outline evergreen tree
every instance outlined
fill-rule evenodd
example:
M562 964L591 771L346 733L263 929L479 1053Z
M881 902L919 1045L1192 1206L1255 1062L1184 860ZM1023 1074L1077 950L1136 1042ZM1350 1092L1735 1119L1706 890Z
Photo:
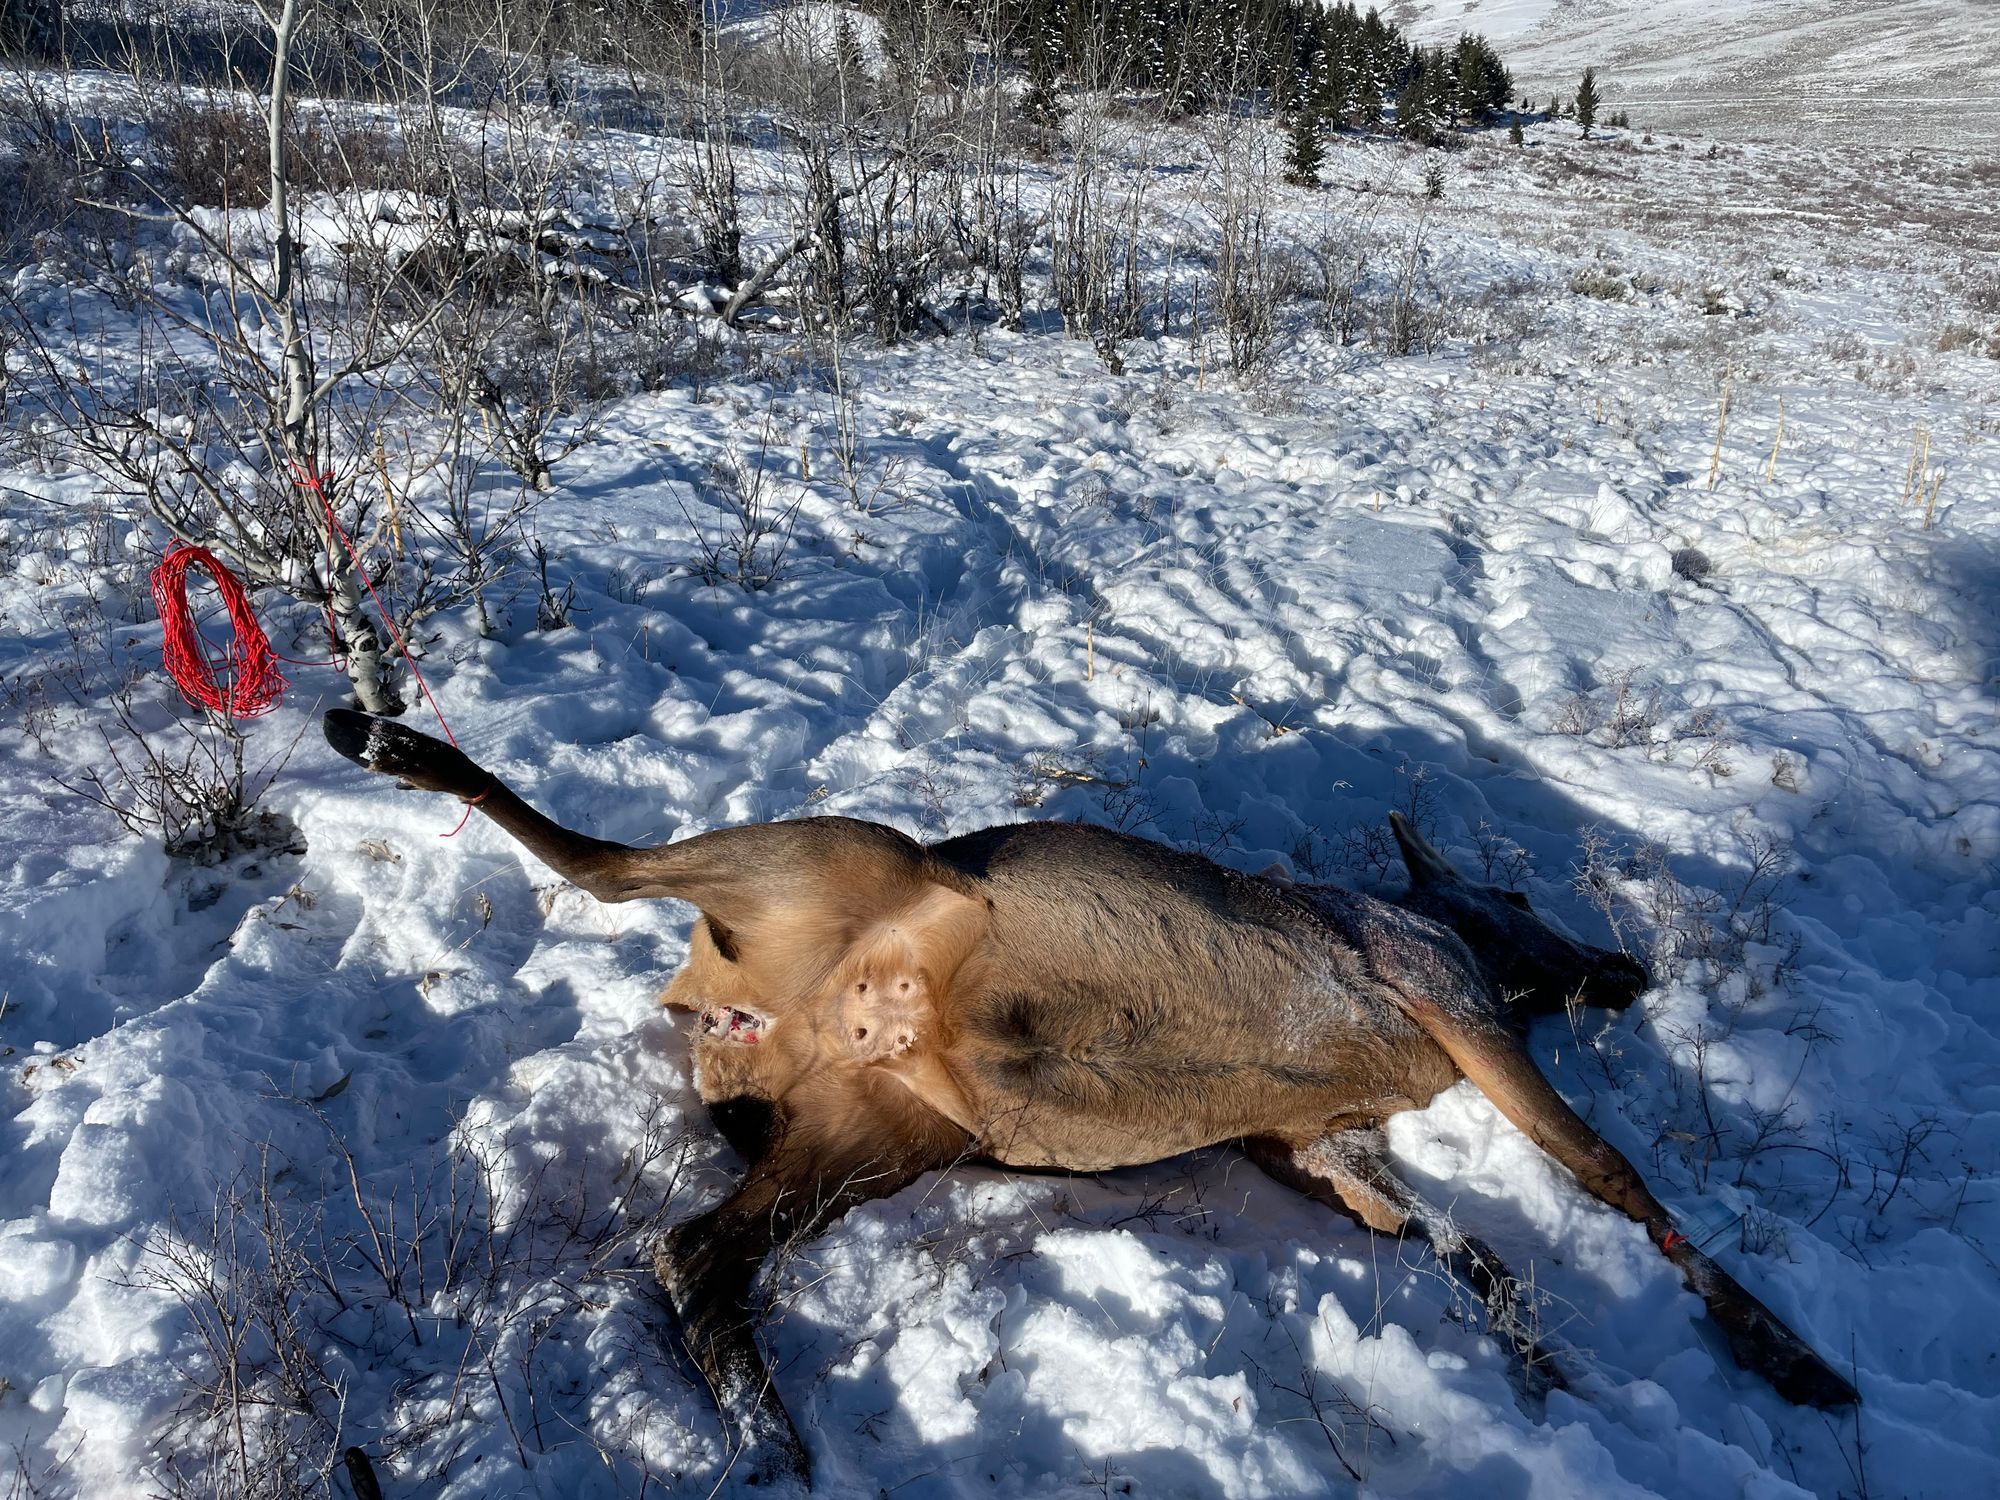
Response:
M1043 57L1038 56L1030 67L1028 85L1020 100L1020 111L1030 122L1046 131L1060 128L1065 112L1060 99L1056 72L1052 66L1045 65Z
M1313 187L1319 185L1319 174L1324 158L1323 134L1325 124L1309 95L1302 93L1285 119L1284 126L1287 135L1286 176L1288 181L1301 186Z
M1065 83L1085 89L1143 89L1155 91L1167 116L1197 114L1227 102L1263 102L1289 129L1304 100L1321 136L1352 121L1368 129L1382 124L1386 103L1421 73L1433 74L1410 103L1426 135L1462 118L1479 122L1504 105L1512 82L1486 39L1467 33L1453 46L1421 53L1376 9L1358 10L1354 0L998 0L1000 33L1022 39L1016 55L1025 80L1022 112L1048 125L1060 117L1059 94ZM944 0L954 15L978 26L985 12L971 0ZM58 0L0 0L0 6L54 3Z
M1445 178L1445 171L1442 159L1434 153L1428 156L1424 172L1425 196L1428 200L1440 201L1444 198Z
M1030 40L1027 86L1020 101L1021 113L1032 123L1044 130L1060 129L1064 113L1059 91L1059 81L1067 60L1065 34L1062 20L1049 0L1042 0L1026 22Z
M1434 136L1438 120L1432 85L1435 73L1419 65L1398 93L1395 102L1395 126L1398 133L1408 138L1427 144Z
M1336 41L1329 41L1317 54L1311 86L1315 109L1325 125L1336 126L1346 119L1353 104L1353 75L1345 47Z
M1512 86L1511 75L1493 47L1482 34L1462 33L1451 54L1450 69L1454 87L1453 110L1455 118L1480 124L1507 105Z
M1383 100L1380 85L1371 68L1362 72L1355 109L1356 121L1364 130L1373 129L1381 123L1383 115Z
M1524 146L1525 138L1520 118L1516 117L1510 125L1509 136L1510 144L1517 146Z
M1575 114L1581 129L1582 139L1589 139L1600 100L1595 82L1594 69L1587 68L1584 72L1575 100Z
M843 9L837 16L834 41L834 63L847 88L856 89L870 78L865 51L848 12Z

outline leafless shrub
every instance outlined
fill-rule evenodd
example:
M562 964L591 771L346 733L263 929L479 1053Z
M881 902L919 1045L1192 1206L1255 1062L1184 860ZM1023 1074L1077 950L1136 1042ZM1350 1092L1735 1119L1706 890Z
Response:
M1266 133L1229 114L1220 114L1210 122L1210 213L1216 229L1215 309L1224 332L1230 370L1240 379L1262 367L1279 336L1279 311L1296 289L1296 267L1291 255L1281 252L1275 240L1272 216L1279 168Z
M1666 745L1667 758L1671 758L1677 741L1694 745L1694 767L1719 780L1734 775L1734 765L1727 753L1741 741L1715 708L1705 706L1694 710L1674 727Z
M1294 840L1289 851L1292 866L1304 880L1313 883L1331 883L1339 874L1342 864L1342 851L1317 828L1307 828Z
M1099 803L1104 824L1121 832L1136 832L1145 827L1156 824L1159 810L1157 800L1150 790L1137 781L1104 783L1100 788Z
M1394 1434L1378 1414L1380 1408L1357 1401L1339 1382L1325 1378L1305 1352L1289 1320L1274 1316L1273 1322L1285 1331L1293 1349L1296 1377L1281 1379L1260 1363L1251 1362L1261 1380L1271 1389L1302 1402L1326 1440L1336 1460L1351 1478L1365 1487L1371 1463L1369 1454L1377 1437L1394 1447ZM1386 1321L1389 1314L1378 1306L1378 1319Z
M1789 1225L1785 1219L1755 1204L1747 1206L1739 1223L1739 1248L1746 1254L1781 1256L1789 1260Z
M1603 722L1603 714L1594 695L1586 691L1577 691L1566 699L1558 710L1551 723L1552 732L1573 738L1587 738L1595 734Z
M157 165L157 190L174 202L205 206L260 209L269 202L269 150L266 122L252 105L227 98L204 100L182 91L168 89L148 122L147 133Z
M210 864L241 850L279 846L298 850L296 829L257 806L296 744L296 740L258 767L246 766L246 736L239 726L219 714L204 714L197 720L175 719L167 731L146 732L129 689L120 689L111 700L114 730L100 726L105 759L70 776L58 774L52 778L66 790L108 810L133 835L158 838L169 855Z
M170 856L211 865L247 849L300 849L296 828L258 806L297 743L296 739L252 765L247 728L224 713L187 707L160 690L159 679L118 654L111 644L111 624L94 603L62 612L71 649L36 675L10 683L7 696L21 709L21 724L56 767L49 776L62 789L108 811L132 835L158 840ZM80 761L72 744L80 731L102 745L102 753Z
M951 769L928 750L921 750L906 761L897 774L897 780L916 805L918 823L931 838L943 838L953 833L953 810L961 801L966 786Z
M1220 859L1230 848L1235 847L1242 831L1247 825L1247 818L1242 816L1227 817L1219 812L1204 809L1193 818L1191 838L1186 841L1186 846L1210 859Z
M1936 1110L1925 1108L1906 1119L1887 1121L1875 1140L1876 1160L1870 1164L1871 1184L1869 1199L1875 1204L1874 1216L1878 1218L1885 1212L1921 1164L1927 1164L1930 1159L1925 1147L1944 1126Z
M1412 762L1406 755L1399 755L1395 773L1401 783L1402 812L1418 833L1427 839L1435 837L1440 792L1433 773L1427 765Z
M317 1212L293 1213L272 1189L268 1157L254 1175L248 1171L218 1190L211 1215L193 1226L173 1218L146 1246L134 1283L174 1299L194 1332L194 1350L182 1359L183 1394L163 1433L158 1481L170 1500L299 1500L325 1491L338 1460L347 1393L346 1378L323 1359L324 1342L314 1314L330 1269Z
M1643 931L1649 944L1648 960L1661 978L1679 980L1699 964L1711 984L1742 973L1746 1002L1774 990L1792 976L1798 940L1779 941L1792 858L1788 845L1747 822L1735 830L1744 861L1727 886L1714 890L1691 886L1675 875L1666 849L1655 843L1620 845L1593 824L1581 832L1579 857L1572 870L1572 887L1602 916L1623 948ZM1748 956L1753 945L1759 950L1764 967L1753 969Z
M1430 275L1425 242L1427 223L1421 217L1413 228L1393 280L1382 287L1377 294L1372 318L1377 345L1393 357L1436 352L1449 334L1449 311L1444 291Z
M1339 838L1340 864L1364 884L1380 887L1388 884L1399 865L1399 855L1394 841L1386 825L1379 820L1373 819L1351 825L1342 831Z
M1321 238L1306 250L1313 270L1313 295L1318 304L1321 328L1344 346L1353 343L1364 327L1365 304L1362 294L1369 268L1369 249L1353 234L1339 233Z
M730 583L747 592L761 592L787 576L787 560L807 492L803 484L787 486L776 471L783 458L774 450L775 416L768 411L753 446L746 452L732 444L710 467L708 495L723 512L720 523L702 524L683 500L678 501L697 548L687 569L705 584Z
M1970 277L1960 288L1968 309L1977 313L2000 314L2000 286L1991 277Z
M559 590L553 587L549 574L549 552L542 540L537 537L530 545L530 551L536 563L539 591L537 603L537 628L546 632L569 627L576 589L575 579L567 580Z
M1617 266L1599 262L1595 262L1572 273L1569 289L1580 295L1597 300L1623 301L1630 295L1631 287Z
M1080 101L1069 122L1072 147L1069 168L1055 188L1051 211L1051 291L1069 337L1088 340L1112 374L1124 371L1120 347L1144 329L1146 297L1141 274L1149 172L1115 172L1111 159L1112 132L1107 100L1092 93Z
M607 571L603 585L606 596L618 602L629 605L642 605L661 575L655 568L614 566Z
M1704 741L1708 748L1698 758L1703 769L1719 775L1729 774L1720 749L1735 740L1714 710L1695 710L1677 731L1667 728L1664 694L1657 686L1642 685L1634 671L1617 673L1602 689L1575 692L1560 705L1551 721L1551 731L1574 738L1588 739L1612 749L1641 748L1664 759L1672 759L1677 738Z
M1632 851L1618 844L1595 823L1579 831L1579 855L1572 867L1572 889L1601 916L1621 949L1627 951L1626 937L1633 925L1635 913L1624 884L1637 870Z
M1632 674L1620 674L1611 685L1611 702L1605 715L1602 727L1606 742L1612 749L1650 743L1653 732L1661 720L1661 704L1656 690L1642 692L1635 686Z
M1476 847L1484 879L1489 884L1504 884L1510 889L1517 889L1533 868L1529 854L1520 844L1481 819L1475 831Z
M659 1230L691 1158L690 1143L662 1110L651 1111L603 1199L549 1161L523 1174L505 1146L462 1128L436 1155L387 1184L370 1176L313 1100L302 1102L325 1131L327 1148L318 1173L269 1148L216 1192L212 1211L195 1224L174 1221L145 1244L132 1283L170 1296L182 1309L191 1335L182 1352L183 1393L155 1445L155 1481L167 1497L281 1500L326 1494L336 1464L364 1482L386 1465L404 1482L435 1487L453 1473L470 1436L498 1420L524 1470L541 1452L582 1439L596 1446L608 1469L650 1471L642 1429L579 1428L550 1394L546 1360L583 1318L598 1329L606 1278L617 1276ZM357 1414L346 1372L355 1365L408 1368L383 1407ZM369 1450L350 1457L354 1438L365 1431Z
M1954 324L1946 327L1938 337L1936 346L1939 352L1968 352L1990 359L2000 360L2000 326L1986 331L1969 324Z

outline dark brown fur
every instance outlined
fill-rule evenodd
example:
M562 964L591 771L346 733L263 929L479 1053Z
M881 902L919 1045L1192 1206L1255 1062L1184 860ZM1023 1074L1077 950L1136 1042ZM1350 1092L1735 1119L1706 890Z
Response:
M804 1455L757 1357L746 1300L751 1278L773 1245L969 1154L1021 1166L1100 1170L1239 1139L1274 1173L1386 1230L1415 1222L1486 1297L1492 1324L1547 1375L1544 1361L1512 1319L1510 1283L1491 1256L1393 1178L1373 1127L1467 1077L1595 1195L1643 1225L1727 1329L1736 1356L1796 1401L1851 1402L1854 1391L1740 1286L1687 1245L1632 1166L1578 1118L1534 1068L1497 993L1533 1006L1629 1002L1646 981L1631 959L1579 946L1535 917L1520 898L1463 880L1400 819L1394 823L1413 881L1401 906L1340 890L1240 875L1198 857L1099 828L1046 822L992 829L926 847L882 826L836 817L727 829L651 849L630 849L562 831L454 749L397 726L343 711L327 717L333 745L370 768L470 800L555 870L605 901L671 896L699 907L686 962L662 1000L702 1016L693 1047L698 1090L751 1167L736 1195L668 1235L657 1262L696 1358L741 1432L753 1474L804 1473Z

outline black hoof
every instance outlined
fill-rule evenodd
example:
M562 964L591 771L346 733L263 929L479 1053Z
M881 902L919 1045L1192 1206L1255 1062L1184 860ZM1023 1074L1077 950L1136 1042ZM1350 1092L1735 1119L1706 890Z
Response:
M1614 1009L1625 1009L1651 987L1652 979L1647 967L1638 960L1622 953L1608 955L1596 974L1592 976L1590 1000L1594 1003Z
M1823 1409L1831 1409L1860 1404L1860 1396L1854 1386L1813 1353L1806 1350L1786 1363L1776 1364L1769 1377L1774 1387L1791 1403Z
M338 753L357 764L367 767L371 764L365 757L373 726L379 721L367 714L348 709L333 709L323 716L323 732L328 743Z
M493 786L493 779L453 746L388 719L346 709L329 710L323 718L323 733L332 748L365 769L394 777L407 787L475 799Z

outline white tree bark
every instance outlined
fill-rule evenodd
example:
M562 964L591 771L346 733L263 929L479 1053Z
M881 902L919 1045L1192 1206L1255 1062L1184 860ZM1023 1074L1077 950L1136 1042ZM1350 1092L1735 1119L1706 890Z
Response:
M299 251L290 208L286 133L292 52L300 16L300 0L286 0L276 15L261 11L272 30L272 62L267 132L270 186L268 207L272 222L271 296L280 334L281 442L300 503L320 510L313 522L324 538L331 565L329 610L342 637L347 673L361 708L372 713L399 713L404 705L389 686L381 637L362 604L358 558L346 555L329 496L319 487L318 446L313 420L317 395L311 350L301 321L297 275Z

